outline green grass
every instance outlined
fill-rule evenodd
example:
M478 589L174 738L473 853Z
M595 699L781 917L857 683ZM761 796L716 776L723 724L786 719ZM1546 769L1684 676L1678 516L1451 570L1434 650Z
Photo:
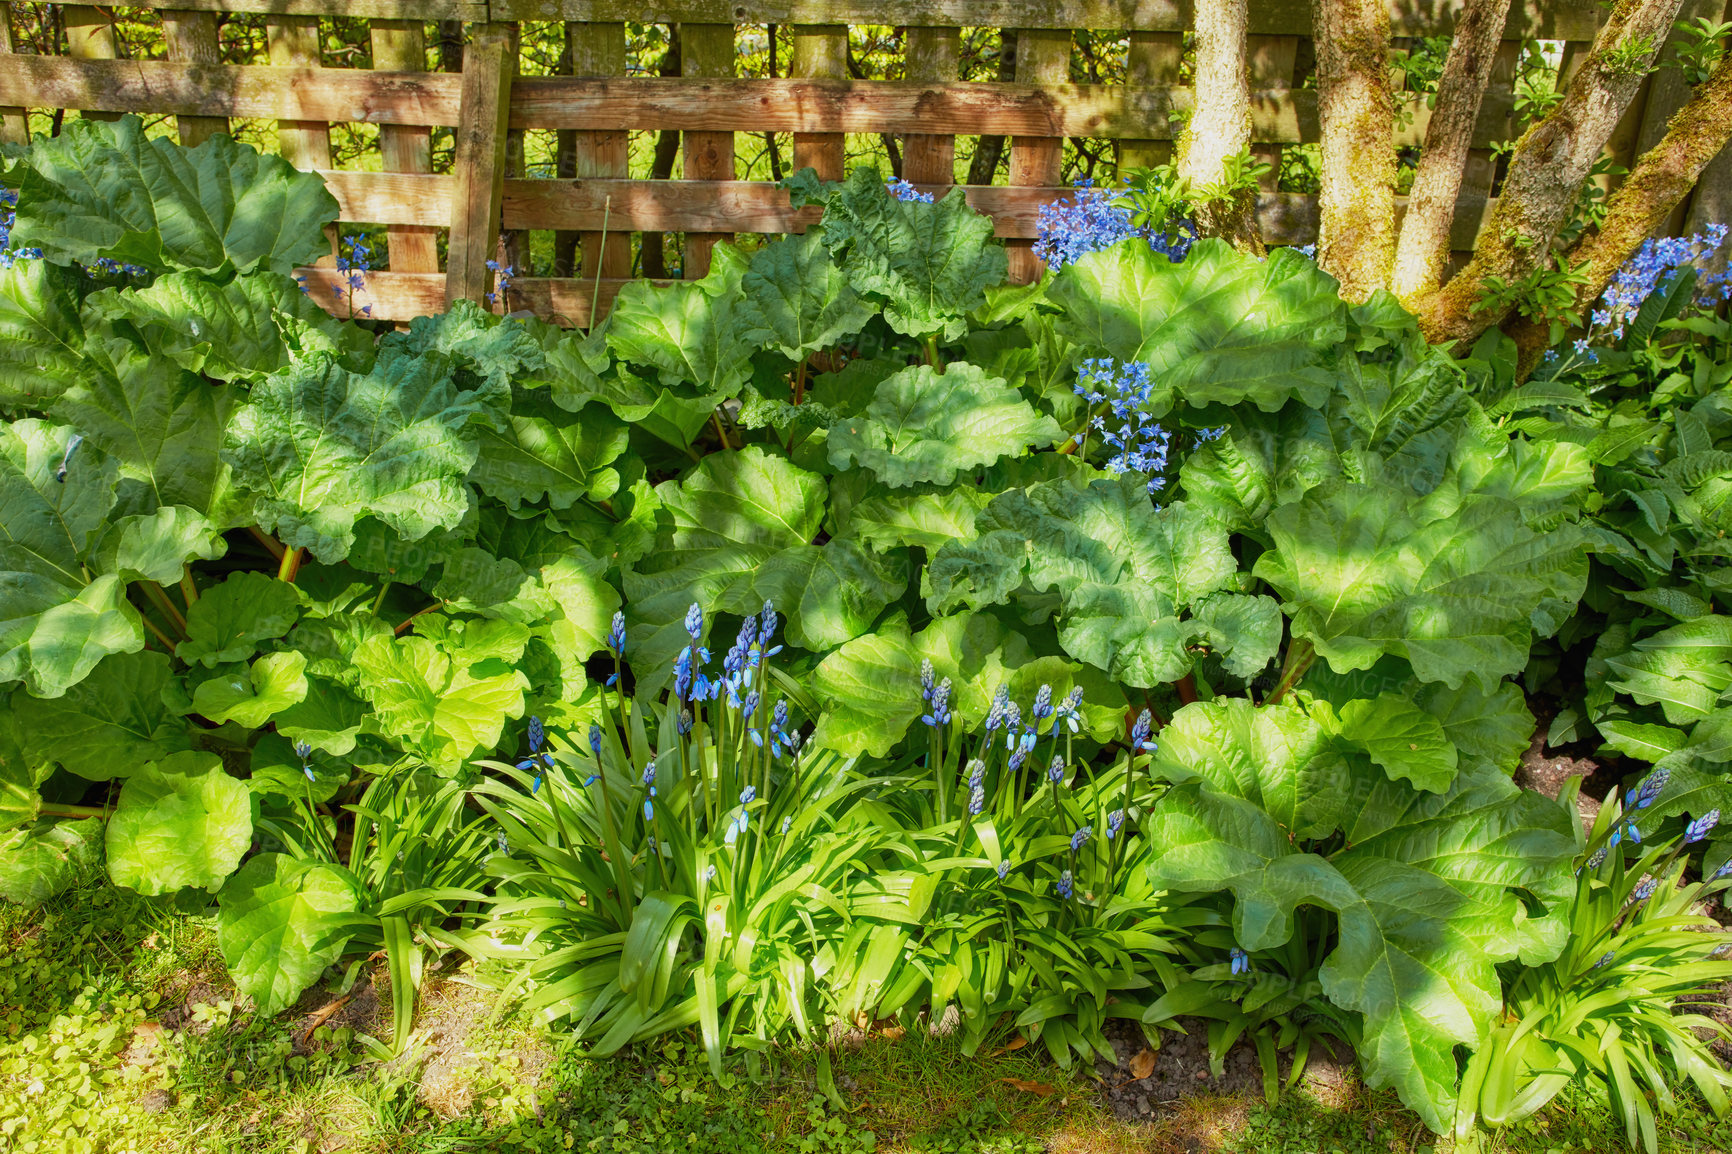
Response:
M79 889L37 911L0 905L0 1151L122 1154L499 1151L550 1154L568 1150L631 1154L667 1151L976 1154L1167 1152L1190 1154L1564 1154L1621 1150L1622 1134L1600 1099L1575 1091L1537 1118L1461 1148L1433 1137L1391 1096L1348 1083L1327 1090L1328 1102L1300 1091L1273 1107L1240 1099L1201 1096L1134 1126L1108 1115L1091 1083L1062 1074L1031 1047L965 1056L949 1037L875 1037L834 1050L833 1073L840 1105L822 1091L811 1051L765 1055L757 1072L724 1089L711 1078L696 1040L675 1039L612 1059L590 1060L569 1041L495 1008L495 995L454 979L429 986L409 1056L384 1064L368 1061L354 1031L382 1029L389 1012L361 996L300 1045L293 1015L266 1022L250 1014L225 979L209 922L106 886ZM1667 1151L1732 1150L1732 1125L1686 1109L1665 1133Z

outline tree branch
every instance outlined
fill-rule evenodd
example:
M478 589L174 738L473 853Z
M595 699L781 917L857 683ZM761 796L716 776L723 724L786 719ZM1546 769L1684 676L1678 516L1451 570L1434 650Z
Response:
M1440 285L1449 250L1450 227L1475 127L1508 14L1510 0L1468 0L1456 24L1437 90L1435 110L1429 123L1397 247L1391 289L1400 299L1411 301L1434 292Z
M1420 321L1430 341L1469 340L1505 319L1508 310L1469 311L1482 295L1484 278L1494 275L1511 284L1521 280L1548 259L1551 243L1573 209L1579 190L1664 43L1683 0L1618 0L1586 60L1551 113L1527 132L1518 143L1499 196L1470 263L1421 306Z

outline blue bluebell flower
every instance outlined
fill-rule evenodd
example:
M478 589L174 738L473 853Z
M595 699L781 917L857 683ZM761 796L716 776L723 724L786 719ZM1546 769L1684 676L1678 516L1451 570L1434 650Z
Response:
M613 616L610 630L606 639L606 647L617 657L623 657L624 648L626 643L625 626L625 619L622 611L616 611Z
M984 762L979 759L972 759L967 766L969 790L978 790L983 788L983 783L985 768Z
M1730 858L1715 870L1711 880L1720 880L1732 874L1732 858Z
M714 881L718 873L717 865L711 864L706 869L702 879L707 883Z
M647 764L642 774L642 782L646 787L654 784L657 774L657 768L654 761Z
M1049 780L1055 787L1063 784L1065 779L1066 761L1062 755L1055 755L1050 762L1048 769Z
M1116 837L1123 823L1125 816L1125 812L1122 808L1113 811L1108 815L1106 836L1109 841Z
M968 807L969 817L976 817L984 810L986 799L984 789L977 785L971 789Z
M1626 324L1636 316L1645 301L1657 290L1669 287L1684 267L1700 267L1720 249L1729 233L1726 224L1709 224L1702 233L1687 237L1651 238L1616 272L1601 298L1602 307L1591 315L1598 327L1610 327L1613 338L1621 337ZM1725 298L1728 286L1723 278L1710 276L1698 279L1698 304L1716 303Z
M593 755L598 758L600 757L603 735L601 728L598 723L591 721L588 734L589 743Z
M1634 810L1645 809L1658 799L1668 782L1670 775L1670 767L1661 766L1655 768L1648 776L1643 779L1629 796L1629 809Z
M1009 860L1001 860L996 869L998 878L1002 883L1006 878L1011 867Z
M757 796L755 786L747 785L742 791L739 796L740 805L747 805L754 801Z
M923 702L930 702L935 688L935 672L932 662L928 659L922 658L920 677Z
M1059 199L1041 206L1037 220L1037 238L1033 253L1050 268L1057 270L1089 253L1107 249L1125 239L1139 235L1128 210L1115 204L1108 190L1092 187L1092 181L1079 181L1072 197Z
M1137 718L1133 726L1131 737L1132 752L1146 752L1152 754L1157 749L1157 743L1151 739L1152 715L1148 709L1143 709Z
M753 690L745 697L742 707L742 719L749 722L760 702L760 694L757 690Z
M1657 883L1655 878L1646 875L1631 894L1630 902L1636 902L1645 901L1654 894Z
M1609 951L1597 961L1593 967L1595 971L1603 968L1610 964L1615 958L1615 951Z
M1060 897L1067 899L1071 898L1074 888L1074 882L1072 873L1068 868L1061 872L1055 888Z
M690 699L693 682L693 651L690 646L681 650L676 660L675 669L675 695L682 700Z
M302 762L302 771L309 782L314 782L316 778L314 771L310 764L312 749L311 744L304 740L299 740L294 743L293 749L296 755Z
M1248 954L1242 949L1235 946L1230 950L1230 971L1233 976L1248 974L1252 968Z
M643 816L646 823L654 820L654 798L658 795L655 785L650 785L643 803Z
M1053 715L1052 694L1051 685L1042 684L1037 691L1031 710L1032 723L1037 726L1040 722Z
M508 837L502 829L497 835L497 843L498 851L508 857L512 855Z
M509 263L502 265L496 260L487 260L486 267L496 274L496 291L485 293L485 300L490 304L502 299L509 305L509 296L516 273L515 266Z
M1079 732L1080 726L1080 706L1083 695L1082 687L1075 686L1057 708L1055 715L1055 727L1059 724L1065 724L1072 734Z
M1070 839L1070 848L1072 852L1078 851L1092 838L1092 825L1086 824L1075 831Z
M1106 403L1113 419L1110 425L1105 415L1095 415L1090 421L1108 447L1114 450L1104 466L1115 475L1131 472L1146 475L1151 494L1162 487L1172 435L1146 413L1154 388L1151 366L1145 362L1122 362L1109 358L1093 358L1082 361L1074 390L1093 407Z
M887 181L886 190L894 198L903 201L926 203L934 203L934 194L922 192L905 179L895 178Z
M1006 749L1014 749L1018 739L1018 732L1021 727L1021 709L1016 703L1007 701L1000 718L1007 734L1006 743Z
M1686 828L1684 838L1684 844L1692 844L1705 838L1714 828L1717 824L1720 816L1720 812L1716 807L1690 823Z
M1607 847L1603 846L1590 857L1587 863L1587 869L1597 869L1605 860L1607 856Z
M1009 706L1008 695L1009 691L1005 685L1001 684L995 694L984 723L985 732L989 735L996 731L1005 722Z
M689 608L684 619L684 626L693 643L702 640L704 624L704 616L701 606L695 602Z
M785 835L791 826L792 820L792 816L790 815L783 818L780 828L780 833Z
M921 718L923 723L931 727L948 725L952 716L949 706L952 693L952 684L950 678L945 678L932 692L931 698L932 710Z

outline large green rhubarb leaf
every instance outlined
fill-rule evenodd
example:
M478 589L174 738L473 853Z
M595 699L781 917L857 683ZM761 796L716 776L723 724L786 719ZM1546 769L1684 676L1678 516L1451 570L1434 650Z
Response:
M960 471L994 463L1002 456L1019 455L1031 447L1051 445L1063 432L1052 419L1039 413L1002 380L988 379L982 370L965 362L954 362L942 374L925 365L910 367L879 383L872 402L859 414L839 422L829 431L828 460L839 471L858 463L892 488L926 482L950 484Z
M187 609L187 639L178 645L175 654L187 663L199 662L208 667L250 659L260 642L284 636L300 615L300 603L293 586L261 572L243 570L207 590Z
M86 677L62 696L44 700L16 693L12 701L31 760L59 762L66 770L93 781L127 777L144 765L191 748L187 727L163 697L171 682L171 660L166 654L148 650L108 656Z
M640 684L665 685L671 663L687 641L681 622L694 601L710 612L755 613L762 603L753 590L758 572L781 551L809 545L820 529L827 493L825 480L753 445L737 452L711 454L682 481L665 483L656 489L662 503L657 546L625 577L632 664Z
M1082 348L1122 360L1150 363L1157 387L1150 404L1157 415L1181 400L1196 406L1248 402L1274 412L1295 396L1316 407L1329 395L1333 379L1325 363L1345 333L1346 309L1339 297L1337 283L1308 259L1287 249L1273 251L1265 263L1213 238L1198 242L1178 265L1140 240L1133 239L1083 257L1062 270L1047 295L1065 311L1058 332Z
M1311 642L1337 672L1368 668L1386 653L1405 657L1421 679L1457 686L1470 675L1488 688L1525 667L1532 637L1549 633L1581 596L1587 577L1587 536L1570 523L1543 533L1529 527L1519 504L1499 497L1471 495L1460 503L1419 501L1394 486L1330 482L1269 516L1268 526L1275 548L1260 557L1254 572L1281 592L1294 634Z
M124 582L114 573L88 579L82 558L115 505L117 468L100 450L80 444L74 431L32 419L0 426L0 685L21 680L38 697L56 697L83 679L106 655L143 648L143 631L139 615L126 600Z
M885 320L899 333L919 337L938 336L947 341L959 340L968 329L966 314L985 303L985 289L1004 280L1008 263L1004 248L994 240L993 219L971 210L960 187L933 204L905 201L890 196L875 169L856 168L845 184L830 191L824 219L824 240L857 292L882 303Z
M127 779L108 825L105 844L112 881L147 895L160 895L193 885L215 892L239 863L252 839L254 801L245 783L225 773L220 757L207 753L179 753L147 766Z
M1222 647L1240 669L1260 670L1272 658L1280 634L1267 626L1271 606L1231 590L1238 570L1224 526L1181 502L1156 510L1141 479L1128 475L1083 485L1066 479L999 494L975 520L976 540L944 545L930 565L928 603L935 615L959 604L979 606L1006 602L1025 583L1035 591L1053 591L1060 598L1059 637L1067 652L1134 686L1149 687L1181 678L1192 667L1191 644L1200 639ZM1202 620L1190 615L1206 604Z
M1695 617L1634 642L1627 651L1606 657L1607 686L1631 696L1639 706L1658 703L1668 723L1678 726L1704 720L1727 708L1721 703L1732 683L1732 616L1708 615Z
M859 331L876 311L854 291L843 271L832 260L820 225L766 245L754 254L739 286L776 350L796 362Z
M661 286L638 280L623 287L608 318L607 345L618 359L656 369L663 387L686 397L694 393L710 407L738 393L751 375L750 357L769 336L757 309L739 292L746 261L732 246L719 246L713 253L711 270L701 281Z
M219 500L226 486L227 469L219 457L235 394L228 387L213 386L165 356L154 355L128 341L112 337L92 337L88 365L78 384L55 402L53 412L120 464L122 476L142 491L126 500L138 512L149 512L161 505L184 505L211 516L220 516Z
M101 862L104 821L92 818L70 821L39 820L0 837L0 898L28 906L39 905L97 870Z
M297 860L281 854L261 854L248 861L223 887L217 921L218 946L238 989L254 999L259 1013L268 1017L288 1008L340 956L345 939L340 928L346 916L359 909L360 899L355 884L346 872L323 863Z
M80 379L84 367L83 334L79 316L78 271L42 260L18 259L0 272L0 408L40 408Z
M369 721L385 737L422 756L439 771L453 774L468 758L497 746L506 720L522 716L528 679L515 667L530 637L528 628L502 620L456 622L435 614L417 619L416 633L406 636L376 635L362 642L353 652L361 689L375 711Z
M626 451L629 427L603 405L590 403L574 414L555 405L545 392L517 391L510 416L500 421L500 428L481 431L479 457L469 480L483 492L504 502L511 510L544 497L553 508L564 509L581 500L606 501L618 491L622 477L611 465Z
M199 683L192 697L193 711L217 723L233 721L248 728L255 728L307 697L308 684L305 674L306 658L298 652L286 651L262 656L245 671L222 675Z
M221 380L254 379L283 369L294 360L325 352L340 357L348 368L364 370L373 358L373 338L364 328L337 320L308 297L294 279L278 273L263 272L219 282L195 273L176 273L158 278L146 288L111 289L90 295L84 303L86 324L93 329L102 322L124 322L149 349L188 370Z
M295 365L258 383L231 420L222 451L238 485L254 494L258 523L291 547L307 547L322 563L340 561L354 543L354 521L369 513L409 540L419 538L438 528L454 528L465 515L470 497L463 480L478 457L478 423L494 423L497 414L479 391L458 389L449 360L430 353L420 358L382 356L371 374L357 375L327 357Z
M1293 702L1258 709L1242 699L1221 700L1184 706L1164 731L1153 772L1177 783L1148 816L1147 835L1160 850L1150 867L1155 885L1183 891L1233 893L1232 926L1240 947L1252 952L1276 949L1292 938L1295 910L1307 904L1338 915L1339 940L1319 971L1323 992L1335 1005L1364 1015L1362 1058L1368 1085L1391 1086L1436 1131L1452 1119L1457 1075L1454 1046L1478 1044L1503 1004L1497 963L1519 959L1529 965L1557 954L1568 926L1559 915L1573 887L1567 864L1575 848L1568 814L1544 799L1516 788L1501 772L1481 767L1461 774L1444 793L1426 793L1389 778L1362 756L1346 757L1316 738L1315 724Z
M103 257L156 270L270 269L285 274L329 251L321 229L337 215L338 205L317 174L299 172L279 156L265 155L222 134L185 149L168 137L147 138L145 125L134 115L112 122L81 119L68 123L61 134L33 145L25 170L11 242L15 247L36 247L56 263L92 263Z

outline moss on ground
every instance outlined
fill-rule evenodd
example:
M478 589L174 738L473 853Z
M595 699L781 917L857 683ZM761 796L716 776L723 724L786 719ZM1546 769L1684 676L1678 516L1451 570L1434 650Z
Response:
M948 1037L875 1037L835 1050L833 1098L821 1087L812 1053L782 1054L725 1089L711 1078L696 1040L674 1039L611 1059L587 1060L575 1045L497 1007L498 996L457 976L429 986L409 1053L390 1062L371 1061L357 1034L389 1029L377 992L352 998L306 1037L298 1029L332 992L317 993L277 1021L249 1013L224 976L209 922L106 886L77 889L38 911L0 905L0 1149L27 1154L426 1152L814 1152L897 1151L968 1154L1169 1152L1271 1154L1443 1154L1453 1146L1430 1135L1390 1094L1342 1086L1325 1102L1299 1091L1274 1107L1235 1098L1198 1097L1143 1123L1120 1122L1104 1108L1092 1084L1057 1072L1034 1048L988 1048L968 1059ZM1602 1103L1577 1093L1536 1119L1478 1142L1475 1154L1558 1154L1619 1149L1622 1136ZM1732 1149L1732 1126L1688 1110L1670 1127L1667 1150Z

